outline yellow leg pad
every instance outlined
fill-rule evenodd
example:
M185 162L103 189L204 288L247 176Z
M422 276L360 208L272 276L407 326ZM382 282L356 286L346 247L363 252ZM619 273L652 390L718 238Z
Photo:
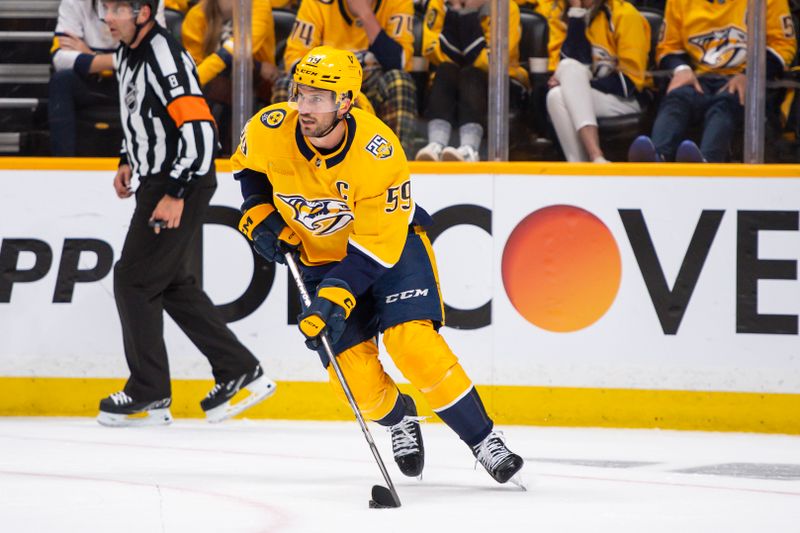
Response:
M457 358L441 335L434 329L431 321L419 320L403 323L387 329L383 337L386 348L400 371L424 396L432 409L437 410L449 406L466 393L473 385Z
M371 420L378 420L388 415L396 403L399 393L396 385L389 375L385 372L378 358L378 346L372 341L366 341L337 355L337 361L363 416ZM328 365L329 381L334 392L341 401L347 403L347 399L334 370L333 365Z

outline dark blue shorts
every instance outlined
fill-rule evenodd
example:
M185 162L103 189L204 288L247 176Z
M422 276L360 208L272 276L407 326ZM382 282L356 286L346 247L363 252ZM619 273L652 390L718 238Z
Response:
M356 298L356 306L346 322L346 328L342 336L334 346L334 350L337 354L376 336L390 327L413 320L431 320L437 329L443 322L443 309L433 260L420 235L410 231L400 259L394 266L377 279L368 291ZM334 267L336 263L322 267L301 267L304 279L310 294L315 294L317 285L329 270ZM320 354L326 367L327 358Z

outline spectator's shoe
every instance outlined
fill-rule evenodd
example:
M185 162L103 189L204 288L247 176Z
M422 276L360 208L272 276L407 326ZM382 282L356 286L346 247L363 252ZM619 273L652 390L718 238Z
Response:
M432 161L436 162L441 161L442 152L444 148L440 143L432 142L420 149L417 153L415 157L415 161Z
M641 135L634 140L629 147L628 156L628 162L660 162L664 160L657 153L656 148L649 136Z
M258 364L255 369L236 378L225 382L217 382L207 396L200 403L201 407L206 414L208 421L212 423L217 423L233 417L267 398L275 392L276 383L266 376Z
M166 425L172 423L172 418L169 408L172 402L169 397L154 401L137 401L124 392L120 391L112 394L108 397L101 400L97 420L102 425L114 427L156 425Z
M463 145L457 148L451 147L444 148L442 155L442 161L467 162L475 162L479 161L479 154L471 146Z
M697 145L692 140L684 140L679 146L676 152L676 157L674 161L684 163L705 163L706 161Z

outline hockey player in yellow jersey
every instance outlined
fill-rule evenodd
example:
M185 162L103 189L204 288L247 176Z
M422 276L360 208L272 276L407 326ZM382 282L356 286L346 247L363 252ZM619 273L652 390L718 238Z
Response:
M412 66L413 44L413 18L414 10L412 0L305 0L300 5L292 32L287 40L284 61L287 70L286 75L278 80L273 92L273 103L285 101L294 65L315 46L326 45L353 52L360 62L364 73L362 92L369 100L380 118L397 134L406 150L411 149L413 143L417 110L416 86L409 72ZM357 101L357 107L363 106Z
M746 50L748 45L747 10L749 0L667 0L664 22L656 53L657 68L674 72L653 127L652 138L639 137L629 150L629 159L639 161L723 162L728 160L732 138L743 119L746 82ZM794 59L797 45L795 30L787 0L766 0L766 76L768 80L780 77ZM692 123L703 123L703 131L700 147L685 139L686 131Z
M309 349L320 349L319 332L328 332L338 361L364 417L390 428L395 459L404 475L420 476L424 462L424 449L415 402L401 393L378 359L377 335L381 334L387 351L401 372L426 399L434 411L471 447L474 455L495 479L503 484L521 470L523 459L508 450L500 433L496 432L470 379L438 331L445 319L433 252L424 228L432 220L414 201L408 165L396 135L376 117L351 106L352 96L360 90L362 69L353 53L324 46L312 49L296 66L289 101L267 107L254 116L244 129L239 148L231 160L235 178L240 181L244 200L240 230L252 241L256 250L268 260L282 262L284 251L297 251L303 278L314 297L310 306L297 318ZM344 394L325 353L318 351L337 394L344 400Z

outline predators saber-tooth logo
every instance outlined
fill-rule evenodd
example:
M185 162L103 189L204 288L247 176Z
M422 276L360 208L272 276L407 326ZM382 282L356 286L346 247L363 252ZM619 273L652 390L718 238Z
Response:
M699 61L714 68L730 68L739 66L746 61L747 34L742 29L732 26L726 28L714 30L708 33L689 37L689 43L701 49L703 53Z
M354 218L353 214L346 202L339 199L333 199L329 198L308 200L299 195L287 195L277 194L278 198L293 209L295 220L317 236L324 236L332 234L346 227Z

